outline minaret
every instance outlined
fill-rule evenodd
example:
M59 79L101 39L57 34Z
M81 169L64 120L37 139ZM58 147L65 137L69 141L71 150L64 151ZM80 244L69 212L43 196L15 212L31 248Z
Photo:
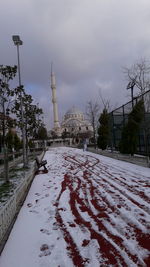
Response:
M51 65L51 81L52 97L53 108L54 122L54 131L58 134L56 135L60 135L60 125L58 117L58 108L57 104L56 91L56 84L55 75L52 69L52 63Z

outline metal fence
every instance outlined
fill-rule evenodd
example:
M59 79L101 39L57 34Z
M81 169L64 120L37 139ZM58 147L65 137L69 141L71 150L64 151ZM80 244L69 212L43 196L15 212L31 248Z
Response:
M128 117L133 108L138 102L139 100L143 99L144 101L144 105L145 109L144 116L142 123L141 123L139 132L137 134L138 140L137 149L137 153L140 154L148 156L149 155L150 157L150 90L139 96L133 98L132 100L109 113L110 117L110 136L109 145L112 149L119 150L119 145L121 138L122 130L128 120Z

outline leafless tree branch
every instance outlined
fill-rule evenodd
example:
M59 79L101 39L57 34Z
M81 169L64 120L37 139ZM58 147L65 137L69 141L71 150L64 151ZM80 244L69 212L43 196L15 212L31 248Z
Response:
M142 94L146 91L150 89L150 62L147 60L143 58L141 59L130 67L123 67L123 72L125 75L126 80L130 83L135 82L135 86L140 90L140 94Z

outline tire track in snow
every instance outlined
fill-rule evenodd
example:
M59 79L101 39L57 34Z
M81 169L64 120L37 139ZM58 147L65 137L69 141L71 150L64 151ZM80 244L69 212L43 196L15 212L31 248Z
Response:
M91 169L94 169L95 165L97 167L98 162L99 164L99 160L94 158L95 162L90 161L86 158L84 162L83 160L80 162L78 158L79 157L72 156L74 157L69 156L64 158L72 164L72 166L70 169L75 170L76 168L77 170L76 172L74 171L74 175L78 173L78 169L84 169L88 170L90 169L90 174L92 171L92 174L97 175L97 173ZM85 209L89 214L90 217L95 219L95 220L97 224L100 224L100 222L96 220L93 214L87 206L85 207L85 201L87 205L87 200L86 198L84 203L79 198L78 194L74 192L73 195L72 200L69 200L73 201L74 205L71 206L72 207L72 212L77 214L81 221L80 221L79 225L84 221L83 225L86 225L89 229L90 231L91 227L91 226L83 220L77 211L73 210L73 207L75 207L75 203L75 199L82 207L82 211ZM104 213L104 208L101 210L101 208L98 204L94 199L92 199L92 203L95 208L96 209L101 211L103 212L103 217L108 219L108 215L105 208L105 212ZM139 259L137 255L133 256L130 252L128 252L129 256L133 261L134 262L141 264ZM94 196L96 188L94 188L90 180L89 179L88 183L90 184L90 196ZM106 233L111 240L115 239L115 237L111 236L109 232L103 227L105 226L101 224L102 229L106 231ZM128 194L126 194L126 198L133 202L135 205L139 206L139 202L132 200ZM138 236L142 236L141 240L138 237L137 239L141 246L142 244L143 243L139 241L141 241L144 237L140 231L138 229ZM124 195L124 193L115 186L110 183L110 186L114 187L114 189L119 191L119 194ZM109 207L110 208L111 207L113 212L115 212L114 209L113 204L112 207L109 202L107 202L103 197L103 201L105 201ZM106 183L108 182L107 179L104 179L99 176L100 180L101 179ZM82 182L82 184L84 194L85 192L85 184L84 187ZM118 240L118 245L121 244L121 240ZM83 159L83 158L80 154L80 160ZM107 257L110 261L109 255L108 254ZM101 239L101 244L104 244L102 240ZM87 182L87 176L86 178L86 182ZM97 235L99 233L96 233L96 237ZM84 172L85 176L86 172ZM131 226L133 225L127 224ZM111 250L113 251L112 247ZM72 190L71 187L70 190ZM81 187L80 190L82 190ZM70 202L70 206L71 204L71 202ZM119 215L119 214L120 213L116 214ZM147 248L147 247L148 246L144 247ZM110 193L112 192L107 192ZM145 265L140 265L143 266Z
M100 178L100 180L105 182L109 183L111 187L112 187L116 190L121 194L131 201L136 205L142 209L142 210L144 209L149 215L150 213L150 209L147 205L146 200L149 204L150 202L150 198L149 198L142 193L135 190L135 193L133 189L134 188L129 187L125 184L124 184L127 188L123 187L123 189L122 190L117 187L120 186L121 188L121 184L117 183L117 180L119 179L115 179L115 178L111 173L105 172L98 166L98 167L96 166L95 170L92 170L93 166L97 165L99 162L94 163L92 168L90 164L91 169L89 170L88 166L88 162L86 159L85 166L84 165L84 161L80 164L79 160L76 159L75 161L77 162L78 166L78 167L83 168L83 167L85 168L89 171L96 176ZM146 198L143 200L143 204L141 204L137 201L135 199L137 194L141 199ZM106 178L100 176L99 173L104 174ZM134 197L130 195L130 191L132 193L134 193L135 197L133 198ZM97 179L93 178L96 182L98 182ZM98 172L94 171L98 168ZM109 175L109 180L107 179L108 177L107 175ZM113 181L113 182L111 181L112 179Z
M59 227L63 234L65 240L67 244L67 249L69 252L69 254L72 259L75 266L80 267L84 267L86 262L90 261L86 258L83 258L80 254L79 250L67 228L59 211L59 203L61 196L68 186L69 189L70 187L70 180L68 175L66 173L64 176L64 179L62 183L62 187L58 197L54 205L56 206L56 220Z

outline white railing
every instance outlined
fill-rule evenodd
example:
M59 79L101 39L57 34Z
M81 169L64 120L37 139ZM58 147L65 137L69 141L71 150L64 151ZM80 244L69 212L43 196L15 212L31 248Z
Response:
M14 191L13 194L13 196L6 202L5 206L1 209L0 214L0 242L1 242L5 235L9 227L13 220L18 208L20 203L23 199L25 197L26 191L29 185L34 177L35 169L35 164L30 171L30 172L27 173L26 176Z
M14 191L13 196L9 198L9 199L3 207L1 208L0 213L0 244L3 239L15 216L17 211L18 211L19 205L24 198L26 194L27 189L34 177L36 167L35 163L22 181ZM43 158L44 154L43 152L39 157L40 161Z
M14 196L11 197L7 203L3 208L0 213L0 243L3 238L8 229L8 228L10 225L16 213L16 198L14 193Z

